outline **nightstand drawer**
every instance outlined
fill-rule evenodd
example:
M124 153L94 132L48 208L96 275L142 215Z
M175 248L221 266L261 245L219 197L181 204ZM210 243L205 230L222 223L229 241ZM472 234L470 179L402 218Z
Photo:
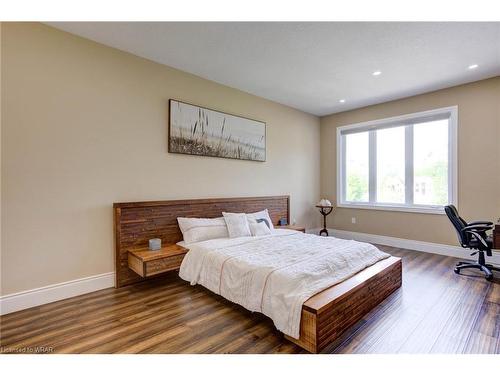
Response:
M305 227L294 225L288 225L284 226L275 226L276 229L286 229L298 231L305 233Z
M142 277L147 277L170 271L179 269L183 259L188 250L188 249L182 247L174 244L175 245L168 245L158 250L139 249L135 250L129 250L128 255L128 267Z
M168 271L172 270L179 269L185 254L178 255L159 259L146 262L145 267L145 276L149 276Z

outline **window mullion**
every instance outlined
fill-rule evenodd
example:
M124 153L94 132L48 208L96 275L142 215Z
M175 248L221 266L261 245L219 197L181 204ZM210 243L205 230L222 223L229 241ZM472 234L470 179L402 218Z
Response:
M413 125L407 125L405 128L405 205L413 205L414 197L414 149L413 151L414 144L414 140Z
M341 171L341 197L342 201L346 202L346 184L347 186L346 179L346 138L345 136L341 136L341 164L342 162Z
M369 131L369 203L376 203L377 191L377 148L376 131Z

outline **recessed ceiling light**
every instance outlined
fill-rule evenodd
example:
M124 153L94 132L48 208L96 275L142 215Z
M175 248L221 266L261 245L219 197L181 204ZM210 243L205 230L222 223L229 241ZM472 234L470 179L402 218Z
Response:
M344 99L340 99L339 101L340 103L344 103L347 101Z
M377 76L381 75L382 72L378 70L376 72L375 70L372 74L373 76Z
M478 64L473 64L467 67L469 68L467 69L471 70L476 69L478 66Z

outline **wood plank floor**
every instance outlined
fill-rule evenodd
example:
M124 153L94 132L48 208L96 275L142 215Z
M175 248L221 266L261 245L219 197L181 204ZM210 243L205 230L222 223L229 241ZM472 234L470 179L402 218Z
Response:
M302 349L284 339L282 334L275 330L271 321L260 314L251 313L198 286L192 287L173 274L164 279L118 289L108 289L6 315L0 318L0 353L43 351L58 353L304 353ZM454 258L394 248L379 246L382 250L403 258L403 286L363 318L359 323L343 336L329 352L334 353L500 353L500 275L491 283L474 271L462 276L453 274Z

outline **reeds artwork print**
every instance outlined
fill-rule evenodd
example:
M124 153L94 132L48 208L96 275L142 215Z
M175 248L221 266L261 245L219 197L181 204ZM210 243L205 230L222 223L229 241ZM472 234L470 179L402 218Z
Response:
M196 155L259 161L265 161L266 155L266 123L220 112L170 99L169 152Z

